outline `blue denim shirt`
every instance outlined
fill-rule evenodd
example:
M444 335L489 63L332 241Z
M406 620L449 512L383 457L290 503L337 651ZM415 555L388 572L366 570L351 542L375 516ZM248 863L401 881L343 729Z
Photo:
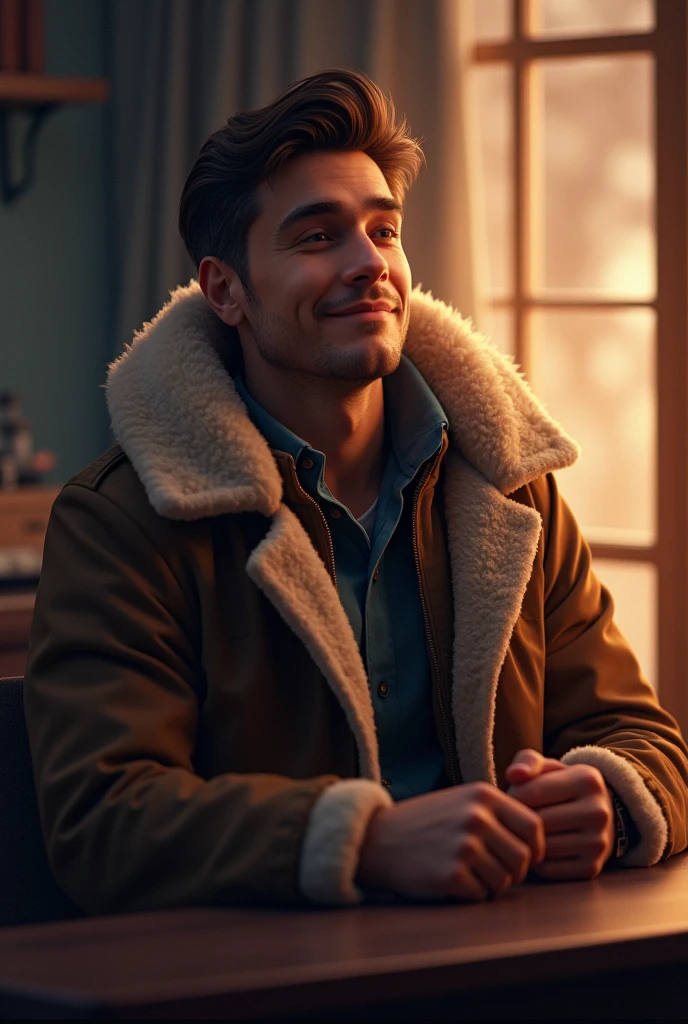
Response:
M404 355L397 370L383 381L389 449L371 537L347 508L332 495L324 480L325 456L272 417L250 396L241 377L234 381L254 423L272 448L293 455L300 485L320 505L327 519L333 541L339 596L355 634L368 675L375 716L383 780L395 800L429 792L447 784L442 751L434 724L431 673L426 643L426 633L412 538L411 503L422 469L440 448L447 422L444 410L412 362Z

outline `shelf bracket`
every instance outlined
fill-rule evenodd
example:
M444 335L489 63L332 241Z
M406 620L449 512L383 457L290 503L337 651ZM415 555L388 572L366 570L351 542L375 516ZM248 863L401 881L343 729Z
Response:
M27 191L33 183L35 176L35 155L38 136L49 114L60 105L56 103L46 103L28 108L0 107L0 198L5 205L10 205ZM29 122L24 134L23 142L19 144L21 148L21 167L17 176L13 178L12 135L10 120L13 115L17 116L18 108L27 116Z

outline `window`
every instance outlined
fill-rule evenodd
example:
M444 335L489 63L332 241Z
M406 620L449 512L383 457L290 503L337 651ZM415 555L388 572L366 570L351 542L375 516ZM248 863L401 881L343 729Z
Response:
M490 269L485 330L502 350L512 354L554 417L582 446L583 456L577 466L558 474L559 484L591 544L596 570L615 596L616 618L665 704L688 730L688 249L687 58L688 5L682 0L473 0L476 39L474 68Z

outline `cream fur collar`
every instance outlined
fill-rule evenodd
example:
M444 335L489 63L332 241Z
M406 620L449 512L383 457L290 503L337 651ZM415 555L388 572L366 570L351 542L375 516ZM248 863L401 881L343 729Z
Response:
M170 300L151 323L147 324L108 371L107 398L113 429L141 479L154 508L165 517L190 520L224 513L254 510L272 516L281 504L282 480L264 439L250 421L243 404L215 349L227 341L226 329L209 307L196 281L173 292ZM448 306L417 289L412 293L410 326L405 349L443 405L449 418L450 440L476 470L505 495L541 474L571 465L578 456L577 446L548 414L514 365Z

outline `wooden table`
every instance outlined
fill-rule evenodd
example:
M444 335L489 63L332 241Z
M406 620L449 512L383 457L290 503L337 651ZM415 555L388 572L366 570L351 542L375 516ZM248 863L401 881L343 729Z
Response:
M492 1018L571 1019L576 1018L685 1019L688 1009L688 855L649 870L609 871L593 882L521 886L497 901L480 905L385 905L342 910L200 909L138 914L0 930L0 1012L3 1017L141 1018L152 1017L297 1017Z

